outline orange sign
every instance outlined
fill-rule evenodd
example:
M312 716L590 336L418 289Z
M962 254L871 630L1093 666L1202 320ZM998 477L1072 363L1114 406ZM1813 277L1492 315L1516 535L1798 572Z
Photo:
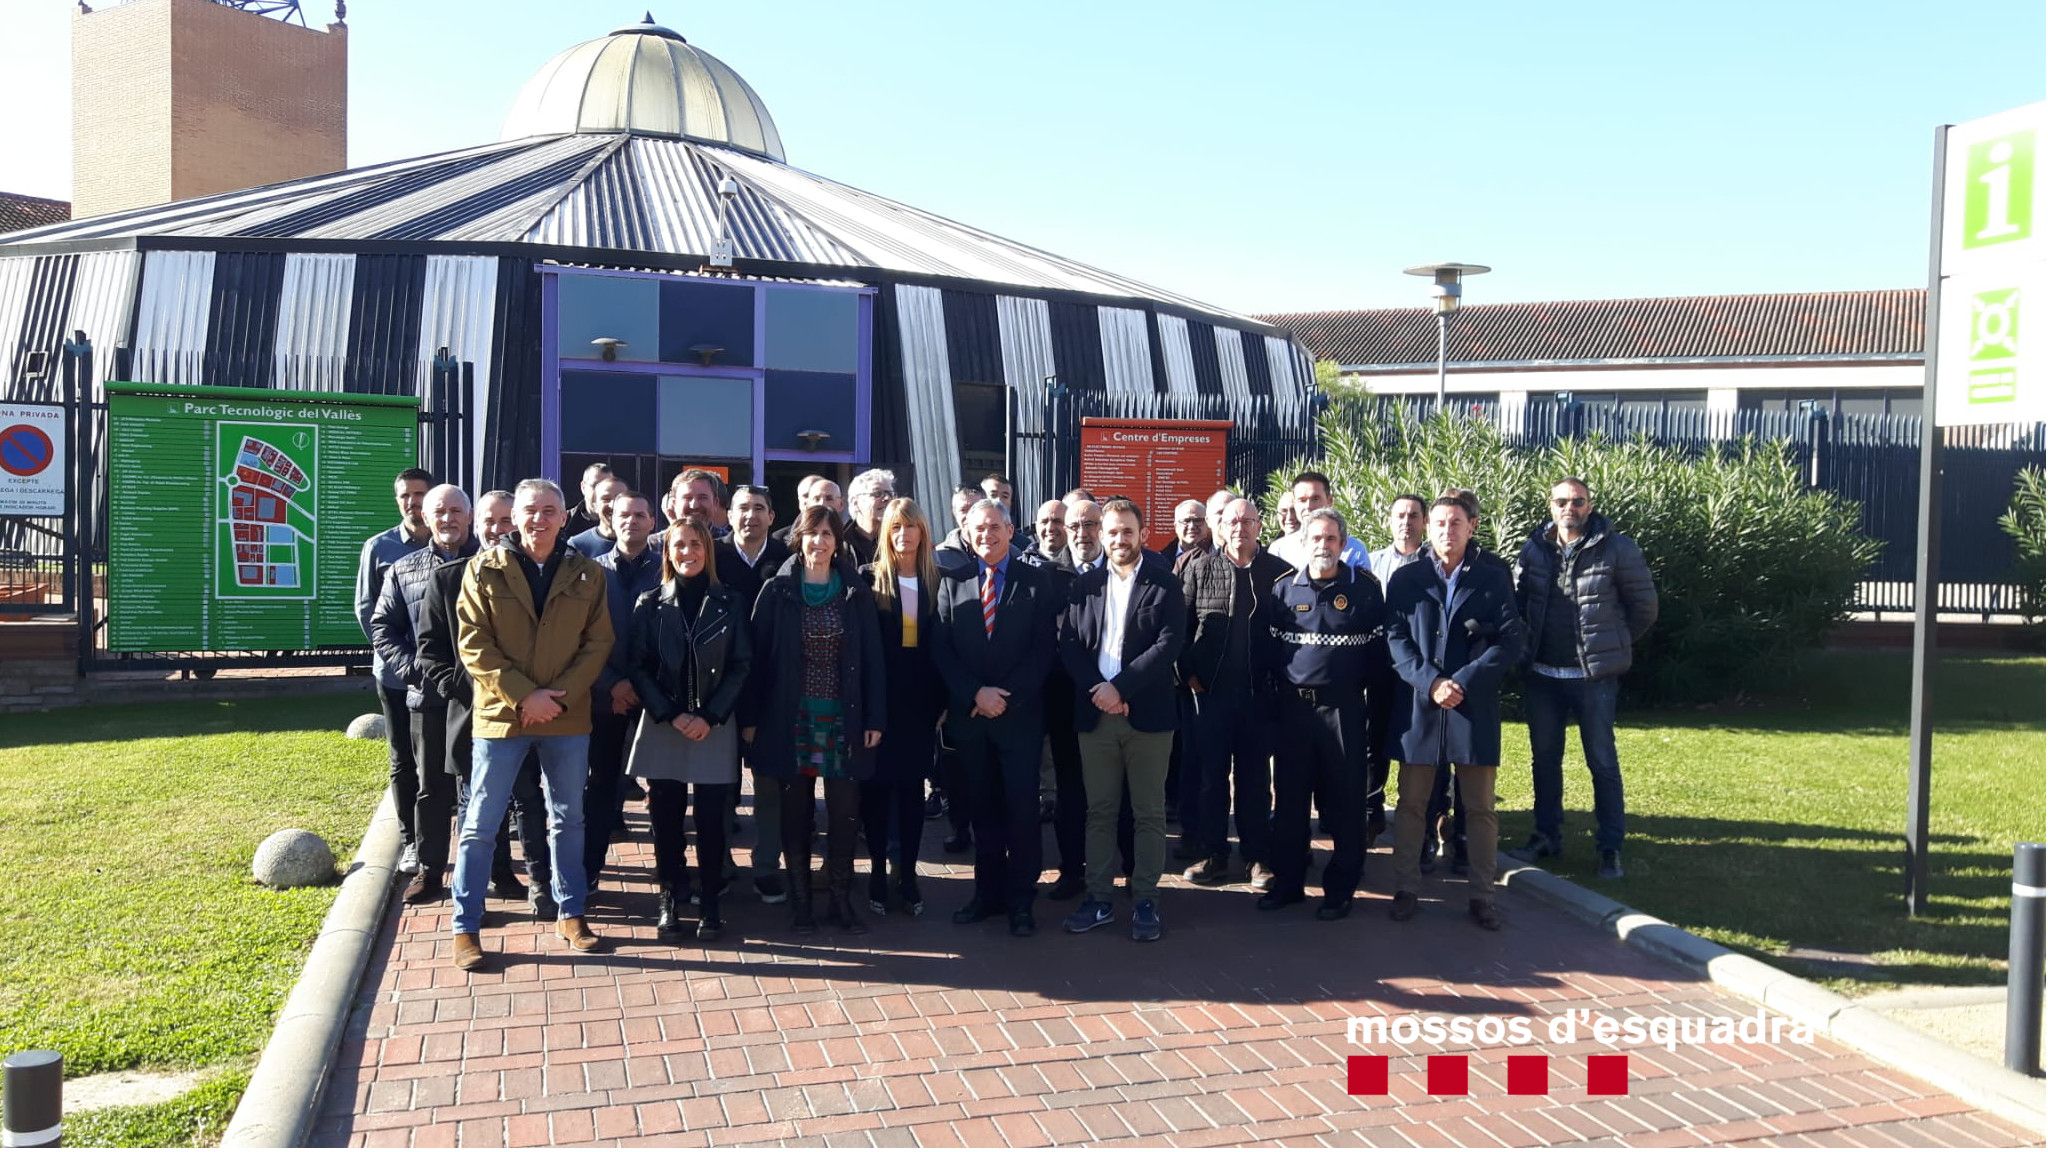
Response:
M1144 512L1147 547L1162 551L1173 543L1173 508L1184 499L1203 500L1226 484L1230 422L1214 420L1136 420L1086 417L1082 419L1079 482L1103 500L1120 495L1136 501Z

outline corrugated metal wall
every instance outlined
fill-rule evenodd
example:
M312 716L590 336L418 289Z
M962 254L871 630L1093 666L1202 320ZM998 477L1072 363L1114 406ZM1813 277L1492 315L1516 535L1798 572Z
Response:
M358 256L347 333L345 385L346 391L392 395L419 395L416 372L427 258L422 255L362 255Z
M134 336L133 376L142 381L170 384L199 384L207 382L205 362L216 258L212 251L152 251L145 255Z
M1223 394L1235 397L1249 397L1252 392L1246 365L1243 340L1237 330L1217 327L1213 329L1214 344Z
M1106 388L1112 394L1149 395L1155 392L1153 360L1146 313L1142 310L1100 306L1097 310Z
M215 259L203 366L207 385L264 389L271 387L286 258L284 253L221 252Z
M1201 391L1198 385L1193 353L1190 344L1189 323L1182 317L1161 314L1157 319L1163 355L1167 392L1177 395L1193 395Z
M270 386L281 389L344 392L344 371L358 257L348 254L293 254L287 255L280 288L279 313Z
M940 289L899 284L894 287L912 458L916 466L916 497L929 515L942 522L950 487L958 481L958 441L943 296Z
M494 317L490 377L478 373L478 390L486 397L476 424L482 427L484 452L478 457L483 472L478 488L511 488L519 479L540 475L540 387L542 340L541 277L530 261L508 258L499 261Z
M1013 389L1017 399L1017 432L1021 435L1042 435L1044 428L1045 378L1056 373L1047 302L1029 297L999 296L997 302L1004 381ZM1043 454L1027 443L1015 451L1018 508L1021 516L1049 497Z
M435 353L444 346L456 360L474 365L470 423L475 474L452 479L476 493L485 457L486 431L497 364L494 358L495 315L499 278L499 260L493 257L429 256L425 261L418 343L415 353L415 382L429 380Z

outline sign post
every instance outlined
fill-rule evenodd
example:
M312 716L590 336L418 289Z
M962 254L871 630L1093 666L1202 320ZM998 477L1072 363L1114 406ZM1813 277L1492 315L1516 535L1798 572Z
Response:
M1172 515L1175 504L1187 499L1203 500L1226 484L1229 434L1233 422L1225 420L1148 420L1083 417L1078 482L1104 499L1117 494L1136 501L1145 514L1146 547L1157 550L1168 546L1174 538Z
M1926 333L1926 414L1923 421L1913 663L1905 893L1909 915L1925 915L1929 901L1929 807L1933 726L1930 682L1936 659L1935 625L1938 613L1942 428L1959 425L2038 422L2048 416L2048 339L2043 330L2048 307L2043 284L2045 249L2032 230L2038 209L2037 146L2048 127L2048 103L2037 103L1938 130L1936 138Z
M393 523L392 479L418 462L416 397L109 383L108 443L109 569L108 649L115 651L262 651L361 646L365 641L354 613L354 576L363 541Z

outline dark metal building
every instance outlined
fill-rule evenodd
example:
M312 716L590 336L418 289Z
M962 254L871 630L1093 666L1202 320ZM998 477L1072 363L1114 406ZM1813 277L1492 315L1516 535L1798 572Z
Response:
M476 367L473 485L494 486L535 473L561 476L583 457L635 457L650 484L684 462L711 462L759 480L882 462L914 473L909 488L935 512L958 475L1009 460L1027 500L1043 493L1039 453L1016 448L1040 433L1047 378L1112 399L1211 395L1269 439L1308 438L1313 373L1307 353L1282 330L858 190L790 165L763 102L737 74L672 31L647 22L570 48L545 65L518 96L500 143L0 236L0 334L8 400L54 397L60 341L83 331L98 349L95 385L113 371L112 347L127 348L134 378L155 382L417 394L439 348ZM573 390L619 403L619 418L599 428L579 420ZM707 430L677 416L699 398L730 419ZM706 259L729 242L731 271L706 274ZM606 361L591 340L619 341Z

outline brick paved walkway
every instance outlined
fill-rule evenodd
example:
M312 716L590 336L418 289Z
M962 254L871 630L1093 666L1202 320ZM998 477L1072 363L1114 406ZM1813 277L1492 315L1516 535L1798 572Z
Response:
M472 977L449 968L446 905L394 914L366 980L312 1141L328 1146L789 1143L862 1146L1209 1145L2036 1145L2040 1139L1835 1044L1630 1048L1627 1096L1588 1096L1584 1056L1616 1050L1587 1040L1551 1053L1550 1095L1509 1095L1505 1048L1348 1045L1346 1017L1411 1013L1547 1016L1574 1008L1615 1016L1753 1017L1755 1008L1534 902L1503 894L1504 932L1484 933L1463 918L1463 891L1451 882L1426 892L1422 916L1402 926L1384 918L1391 861L1383 849L1370 856L1365 897L1345 923L1314 923L1308 906L1262 915L1244 889L1173 888L1162 902L1166 940L1139 946L1111 927L1075 939L1057 931L1059 910L1041 901L1039 936L1013 941L999 920L963 929L947 918L969 893L965 867L927 864L925 917L888 916L866 937L792 936L786 907L761 906L743 881L726 903L727 937L713 948L656 942L644 813L637 803L591 918L615 948L604 957L575 957L519 907L494 900L484 939L497 967ZM1428 1054L1470 1052L1470 1095L1430 1096L1425 1079ZM1346 1056L1391 1053L1389 1096L1347 1096Z

